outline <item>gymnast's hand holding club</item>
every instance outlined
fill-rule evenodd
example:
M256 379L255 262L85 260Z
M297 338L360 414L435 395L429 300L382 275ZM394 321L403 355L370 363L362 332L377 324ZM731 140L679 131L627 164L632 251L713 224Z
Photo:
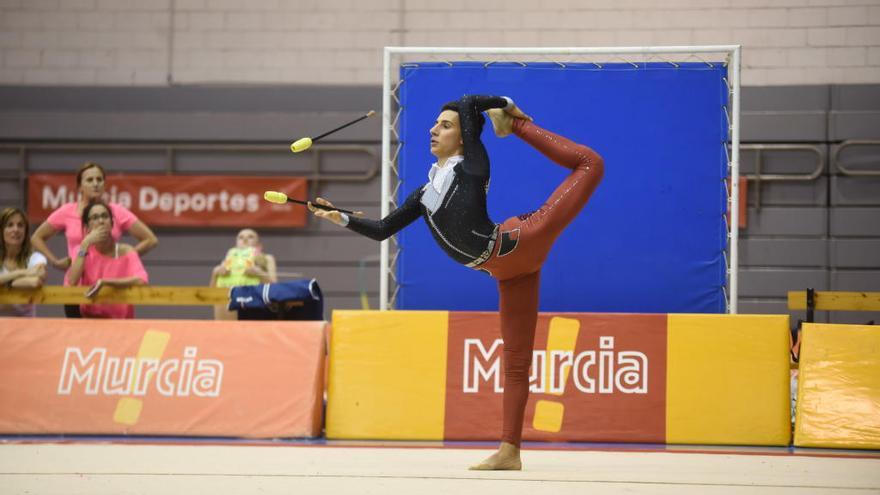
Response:
M361 216L365 213L361 211L351 212L347 210L336 209L330 202L323 198L319 197L314 200L314 203L309 201L307 207L315 216L326 219L337 225L344 226L348 223L348 219L347 214Z
M278 204L292 203L304 205L308 207L310 211L325 213L334 213L338 214L330 217L325 217L338 224L344 226L346 217L342 215L362 216L364 211L354 211L335 207L329 202L321 198L317 198L315 202L299 200L288 197L285 193L274 191L266 191L264 194L264 199L270 202ZM338 222L333 219L339 218Z

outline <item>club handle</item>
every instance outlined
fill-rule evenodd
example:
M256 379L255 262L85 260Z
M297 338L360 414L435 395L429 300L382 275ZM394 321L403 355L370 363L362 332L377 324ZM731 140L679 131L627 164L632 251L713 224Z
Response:
M311 142L317 141L327 136L361 121L370 117L375 114L375 110L370 110L369 112L362 116L352 121L342 125L336 128L326 132L318 136L311 139Z
M291 203L301 204L307 206L310 202L291 198L289 198L285 193L274 191L264 191L264 199L270 202L278 204ZM326 211L339 211L343 213L354 215L361 215L364 213L360 211L353 211L341 208L322 205L314 202L311 202L315 207Z
M357 212L341 208L328 206L319 204L315 202L310 203L315 207L327 211L337 211L351 215L360 215L364 213L357 210ZM310 202L308 202L298 200L288 199L288 201L306 205Z

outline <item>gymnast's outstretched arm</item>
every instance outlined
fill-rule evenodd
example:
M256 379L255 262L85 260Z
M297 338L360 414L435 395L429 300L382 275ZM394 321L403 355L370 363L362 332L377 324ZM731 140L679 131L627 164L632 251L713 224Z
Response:
M313 212L315 216L326 219L338 225L343 226L362 235L377 241L382 241L395 234L416 220L421 214L419 203L423 188L419 188L412 192L402 205L380 220L363 219L336 211L329 211L317 208L309 203L308 209ZM330 202L318 197L316 203L328 206L333 206Z

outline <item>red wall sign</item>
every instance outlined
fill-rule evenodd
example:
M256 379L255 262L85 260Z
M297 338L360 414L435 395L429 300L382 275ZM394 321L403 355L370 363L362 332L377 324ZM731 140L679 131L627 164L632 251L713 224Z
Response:
M283 205L269 203L262 198L266 190L280 191L295 199L307 200L307 181L303 177L196 176L140 175L115 174L107 176L105 199L128 208L145 223L152 226L302 227L306 225L307 211L303 206L288 203ZM28 214L31 222L36 223L46 219L51 212L63 204L77 200L75 176L71 174L31 174L28 178Z
M628 315L624 326L619 315L575 313L541 313L538 319L530 381L531 392L525 414L523 438L530 441L664 442L666 430L665 404L666 398L666 315ZM504 379L502 364L503 354L497 313L451 312L449 318L447 378L446 385L445 439L480 440L496 439L501 422ZM570 345L567 349L548 349L550 336L563 326Z

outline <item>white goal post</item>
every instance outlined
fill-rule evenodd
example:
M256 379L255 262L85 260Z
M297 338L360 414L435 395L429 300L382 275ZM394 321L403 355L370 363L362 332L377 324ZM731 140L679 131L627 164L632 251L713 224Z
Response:
M399 145L392 155L392 136L397 135L398 111L391 107L399 86L398 75L400 64L414 57L423 62L427 56L436 61L463 60L475 61L478 55L481 61L518 62L620 62L637 63L664 62L672 64L679 62L707 61L703 57L720 54L727 67L728 105L726 113L729 128L730 150L728 157L728 176L730 180L728 191L728 230L727 289L727 313L737 314L739 194L740 86L741 45L708 45L703 46L584 47L506 47L384 47L383 68L381 211L382 218L396 207L396 184L391 183L397 179L397 156ZM393 238L380 243L380 310L393 309L397 291L395 270L397 251L392 252L392 245L396 242Z

